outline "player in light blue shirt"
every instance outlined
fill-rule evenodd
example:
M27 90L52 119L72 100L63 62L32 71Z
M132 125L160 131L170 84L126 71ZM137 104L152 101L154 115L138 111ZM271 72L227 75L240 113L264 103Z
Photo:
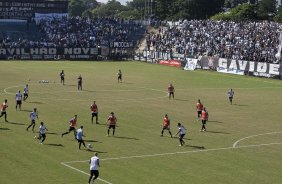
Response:
M79 144L79 150L81 147L81 142L86 149L85 143L83 139L84 135L83 134L83 126L81 126L80 129L77 130L76 134L76 138Z

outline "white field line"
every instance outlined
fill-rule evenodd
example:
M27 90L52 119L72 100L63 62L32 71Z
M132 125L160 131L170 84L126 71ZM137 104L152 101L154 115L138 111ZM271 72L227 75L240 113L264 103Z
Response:
M14 93L11 93L7 91L9 89L19 87L23 87L23 85L17 85L15 86L11 86L4 89L4 93L12 95L14 95Z
M61 164L67 167L76 171L84 174L89 176L89 174L83 171L71 166L67 164L62 162ZM97 179L107 184L112 184L112 183L103 179L99 177Z
M233 145L233 148L235 148L239 142L243 141L243 140L255 137L259 136L268 135L274 134L278 134L282 133L282 131L278 132L272 132L260 134L248 136L240 139L236 141Z
M239 149L244 148L260 147L264 146L277 145L281 145L282 143L282 142L277 142L279 143L270 143L266 144L250 145L234 147L227 147L221 148L205 149L199 150L187 151L179 152L161 153L157 154L139 155L134 156L120 157L116 157L110 158L100 159L101 161L114 160L128 159L139 158L154 157L170 155L183 154L195 153L202 152L218 151L223 150ZM78 161L62 162L66 164L79 163L87 162L90 160L84 160L82 161Z

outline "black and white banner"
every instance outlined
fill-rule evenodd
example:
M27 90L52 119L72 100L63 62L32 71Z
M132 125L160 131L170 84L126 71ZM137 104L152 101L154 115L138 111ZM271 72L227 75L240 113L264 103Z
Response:
M120 41L120 42L115 41L111 43L111 47L114 48L132 48L133 46L133 42L124 41Z
M101 48L65 48L61 47L59 48L0 48L0 59L8 59L12 58L16 59L29 60L51 59L59 59L57 58L72 60L78 60L83 59L87 60L96 59L98 55L101 55Z
M279 64L268 63L262 62L245 61L241 60L235 60L220 58L218 62L217 72L218 70L218 72L234 74L241 75L247 74L250 75L265 77L272 78L280 78L281 74L282 74L281 69L281 65Z
M184 68L184 70L195 70L197 67L198 63L198 59L188 58L187 57L187 62Z

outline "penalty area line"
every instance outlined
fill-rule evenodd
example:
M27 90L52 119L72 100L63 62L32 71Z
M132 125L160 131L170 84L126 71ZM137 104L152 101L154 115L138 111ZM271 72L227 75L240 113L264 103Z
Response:
M234 146L230 147L217 148L207 149L197 150L178 152L161 153L157 154L140 155L121 157L116 157L110 158L100 159L101 161L114 160L128 159L139 158L154 157L171 155L182 154L196 153L203 152L207 152L214 151L238 149L247 148L258 147L276 145L282 145L282 142L278 142L276 143L261 144L251 145L242 146L232 147ZM90 160L84 160L82 161L76 161L64 162L62 163L68 164L77 163L81 163L89 161Z
M83 171L69 165L63 162L61 162L61 164L71 169L81 173L89 176L89 174ZM97 179L107 184L112 184L112 183L103 179L99 177Z

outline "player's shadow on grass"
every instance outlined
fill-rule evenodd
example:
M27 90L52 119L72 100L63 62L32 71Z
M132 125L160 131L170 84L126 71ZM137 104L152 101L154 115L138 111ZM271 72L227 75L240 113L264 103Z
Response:
M90 92L91 93L96 91L92 90L83 89L82 91L86 92Z
M205 147L203 146L197 146L189 145L185 145L185 147L190 147L194 149L205 149Z
M6 123L16 125L22 125L20 126L26 125L24 123L12 122L10 122L10 121Z
M46 134L57 135L62 135L54 132L53 132L46 132Z
M215 120L211 121L207 121L209 122L218 123L223 123L223 122Z
M50 143L46 144L43 144L49 146L63 147L65 147L61 144L57 144Z
M92 140L84 140L86 142L90 142L101 143L103 142Z
M231 134L227 132L215 131L211 131L207 130L206 133L210 133L221 134Z
M38 104L45 104L43 102L33 101L27 103ZM31 111L30 110L30 112L31 112Z
M235 104L237 103L233 104L233 105L238 106L248 106L250 105L242 104Z
M0 130L11 130L8 128L0 128Z
M29 110L23 109L19 111L28 112L32 112L32 110Z
M95 150L94 149L92 150L93 149L89 150L91 149L86 149L86 151L92 152L103 153L107 153L107 152Z
M73 86L71 87L76 86L78 85L73 84L65 84L65 86Z
M182 99L176 98L172 100L181 101L190 101L186 99Z
M130 85L135 83L129 82L121 82L124 84L130 84Z
M109 126L109 124L105 123L97 123L99 124L95 124L98 125L105 126ZM116 127L119 127L119 125L116 125Z
M138 140L140 139L132 137L118 136L112 136L115 138L124 139L134 140Z
M177 136L173 137L173 139L180 139L178 138L180 137ZM182 138L185 140L191 140L193 139L187 138ZM168 138L172 138L170 137L168 136Z

